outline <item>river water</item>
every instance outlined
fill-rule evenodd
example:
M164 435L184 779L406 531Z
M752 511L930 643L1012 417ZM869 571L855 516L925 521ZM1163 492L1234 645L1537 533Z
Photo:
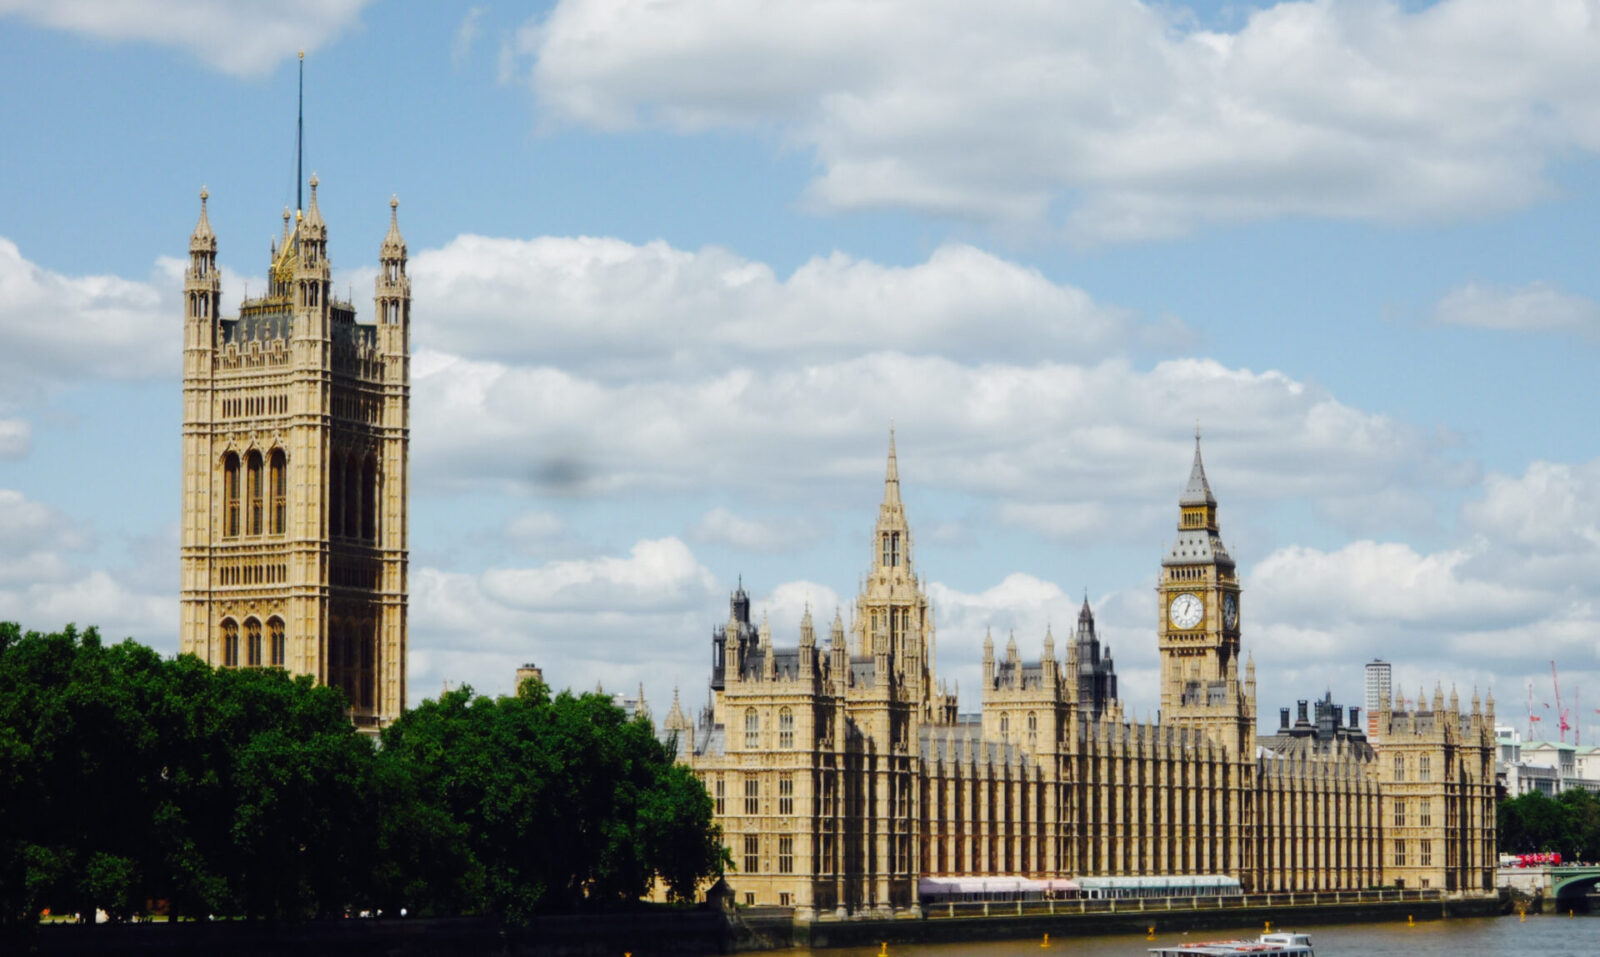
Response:
M1403 922L1272 928L1311 934L1317 957L1498 957L1502 955L1528 955L1532 957L1600 957L1600 914L1529 915L1523 922L1517 916L1419 921L1412 927ZM931 944L889 944L887 954L892 957L1147 957L1147 948L1156 944L1254 936L1262 930L1258 925L1231 932L1208 930L1189 935L1157 934L1153 940L1137 935L1050 938L1047 949L1040 938L1016 941ZM814 955L818 957L877 957L879 947L773 951L767 957Z

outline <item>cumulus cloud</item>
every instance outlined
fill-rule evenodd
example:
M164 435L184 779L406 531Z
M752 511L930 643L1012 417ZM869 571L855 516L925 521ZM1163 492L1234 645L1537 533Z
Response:
M901 207L982 220L1034 224L1060 217L1075 237L1105 241L1174 235L1198 224L1302 215L1386 222L1449 219L1518 207L1550 193L1545 168L1563 154L1600 149L1599 81L1590 66L1600 54L1600 25L1582 0L1545 4L1538 15L1499 0L1445 0L1412 12L1396 0L1287 2L1255 10L1234 33L1200 29L1183 9L1129 0L1088 0L1066 4L902 0L868 5L832 0L767 8L741 3L644 0L565 0L519 34L518 46L544 118L602 129L747 130L811 151L820 169L808 197L821 208Z
M217 71L240 76L261 75L299 50L315 51L355 24L360 13L372 0L0 0L0 14L21 18L38 25L113 41L138 41L181 48Z
M1600 339L1600 303L1586 297L1564 292L1545 282L1535 282L1521 287L1505 288L1468 283L1451 291L1442 298L1435 308L1434 319L1441 324L1511 331L1572 333L1591 339Z
M16 398L44 379L139 378L177 372L181 356L178 321L182 314L176 292L181 283L182 263L163 257L148 281L128 280L113 276L68 276L48 270L24 258L16 244L0 237L0 381L0 397Z
M176 651L177 605L173 591L144 587L103 568L86 569L93 540L84 527L59 510L10 489L0 489L0 541L6 544L0 555L0 620L21 622L26 629L51 630L70 622L83 626L96 625L112 641L130 635L163 651Z
M1452 485L1461 481L1435 440L1394 419L1348 407L1319 389L1277 373L1230 369L1210 360L1172 360L1143 371L1118 358L1084 366L1050 362L965 364L938 356L874 353L838 362L705 372L694 378L636 379L613 384L561 369L476 361L430 352L413 359L414 438L419 480L434 484L513 488L567 495L598 495L705 488L708 462L716 462L716 487L735 493L774 489L811 506L845 482L864 486L881 476L886 427L892 418L900 427L902 479L919 487L1005 497L1001 519L1065 537L1130 523L1147 530L1188 465L1191 443L1173 410L1219 424L1207 443L1216 461L1226 461L1229 502L1302 496L1342 501L1380 494L1392 484ZM723 538L733 534L732 523L721 520Z
M892 267L838 253L812 259L782 278L769 266L716 247L686 252L659 241L636 245L615 239L547 237L525 240L465 235L416 256L410 268L418 300L432 304L424 345L466 357L545 362L610 377L692 371L746 356L787 361L843 356L886 346L913 353L955 352L976 359L1046 355L1101 356L1130 344L1147 326L1125 311L1095 303L1085 292L968 245L943 245L920 265ZM1169 341L1183 341L1186 329L1162 328Z

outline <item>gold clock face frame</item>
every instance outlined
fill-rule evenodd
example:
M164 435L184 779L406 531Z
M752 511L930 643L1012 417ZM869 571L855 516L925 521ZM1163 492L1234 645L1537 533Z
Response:
M1204 614L1204 604L1200 597L1191 593L1183 593L1174 597L1169 606L1169 621L1176 629L1187 630L1193 628L1201 622Z

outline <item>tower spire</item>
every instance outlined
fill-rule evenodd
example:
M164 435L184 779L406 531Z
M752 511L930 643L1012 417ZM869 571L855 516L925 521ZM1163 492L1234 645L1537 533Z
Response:
M897 506L901 504L894 425L891 421L885 483L884 505Z
M296 211L303 209L303 90L304 52L302 48L298 54L299 66L299 73L297 107L296 168Z
M1195 436L1195 452L1190 476L1179 504L1193 506L1206 505L1215 506L1217 503L1209 487L1202 459L1199 428L1197 424Z

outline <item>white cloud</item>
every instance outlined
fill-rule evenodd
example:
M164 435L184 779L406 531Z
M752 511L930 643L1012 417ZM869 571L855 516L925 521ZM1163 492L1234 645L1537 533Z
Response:
M693 604L710 591L715 581L711 573L698 563L687 546L675 538L637 542L627 558L608 557L553 562L537 569L506 569L486 571L480 581L485 594L508 607L551 612L563 612L592 608L639 610L674 610Z
M1185 472L1191 453L1185 425L1190 415L1218 425L1207 441L1213 462L1226 463L1221 483L1230 503L1302 497L1341 500L1378 495L1393 484L1452 485L1461 482L1435 442L1400 422L1343 405L1321 390L1277 373L1230 369L1210 360L1173 360L1142 371L1119 359L1083 366L1055 363L966 365L941 357L877 353L837 362L781 367L763 373L741 367L664 380L641 377L614 385L560 369L520 367L422 352L413 361L414 447L419 482L524 489L570 496L715 488L721 493L779 492L808 507L830 499L843 483L866 489L881 476L886 426L892 418L899 425L902 479L913 487L1006 497L1002 519L1067 537L1079 531L1135 526L1147 530Z
M838 254L812 259L782 279L770 267L716 247L684 252L659 241L636 245L614 239L545 237L523 240L462 235L438 250L423 251L410 264L417 300L431 305L421 347L510 361L540 361L611 377L697 371L741 356L790 361L855 354L862 350L888 347L912 353L951 352L971 357L1102 356L1139 337L1142 327L1127 312L1097 304L1082 290L1049 280L1037 271L966 245L942 245L924 263L897 268ZM1185 342L1186 330L1163 326L1166 342Z
M0 238L0 381L0 397L24 395L42 379L137 378L178 372L181 355L181 308L175 291L181 283L182 265L174 259L161 259L150 281L132 281L113 276L67 276L45 269L25 259L14 242Z
M481 6L472 6L464 16L458 26L452 42L451 51L452 63L458 66L465 62L470 54L473 46L481 33L480 21L484 11Z
M1447 0L1410 13L1394 0L1287 2L1253 12L1236 33L1196 29L1186 11L1125 0L1085 0L1064 4L898 0L867 5L840 0L773 6L678 0L566 0L520 33L519 52L533 59L529 80L547 119L610 130L647 126L689 132L720 128L750 130L811 151L821 169L809 198L826 209L896 206L985 220L1036 224L1065 213L1066 229L1083 239L1122 240L1171 235L1203 223L1300 215L1389 222L1457 218L1522 206L1551 192L1544 169L1565 153L1600 149L1600 79L1590 67L1600 55L1600 24L1583 0L1557 0L1531 12L1500 0Z
M1545 282L1536 282L1517 288L1502 288L1469 283L1450 291L1435 307L1434 318L1437 323L1511 331L1575 333L1592 339L1600 337L1600 303L1586 297L1564 292Z
M140 587L101 569L87 570L83 567L92 541L86 530L60 511L14 490L0 489L0 541L6 544L0 555L0 620L20 622L25 628L50 631L72 622L82 627L97 626L109 641L131 635L163 651L176 651L177 605L174 592Z
M141 41L183 49L218 71L241 76L262 74L301 49L311 53L355 24L360 12L372 0L0 0L0 14L17 17L47 27L114 41Z
M25 458L31 448L31 426L27 420L0 418L0 461Z
M725 545L747 551L775 553L791 552L814 542L821 536L815 523L799 518L779 518L759 520L742 517L722 506L708 510L689 531L689 537L694 541Z

